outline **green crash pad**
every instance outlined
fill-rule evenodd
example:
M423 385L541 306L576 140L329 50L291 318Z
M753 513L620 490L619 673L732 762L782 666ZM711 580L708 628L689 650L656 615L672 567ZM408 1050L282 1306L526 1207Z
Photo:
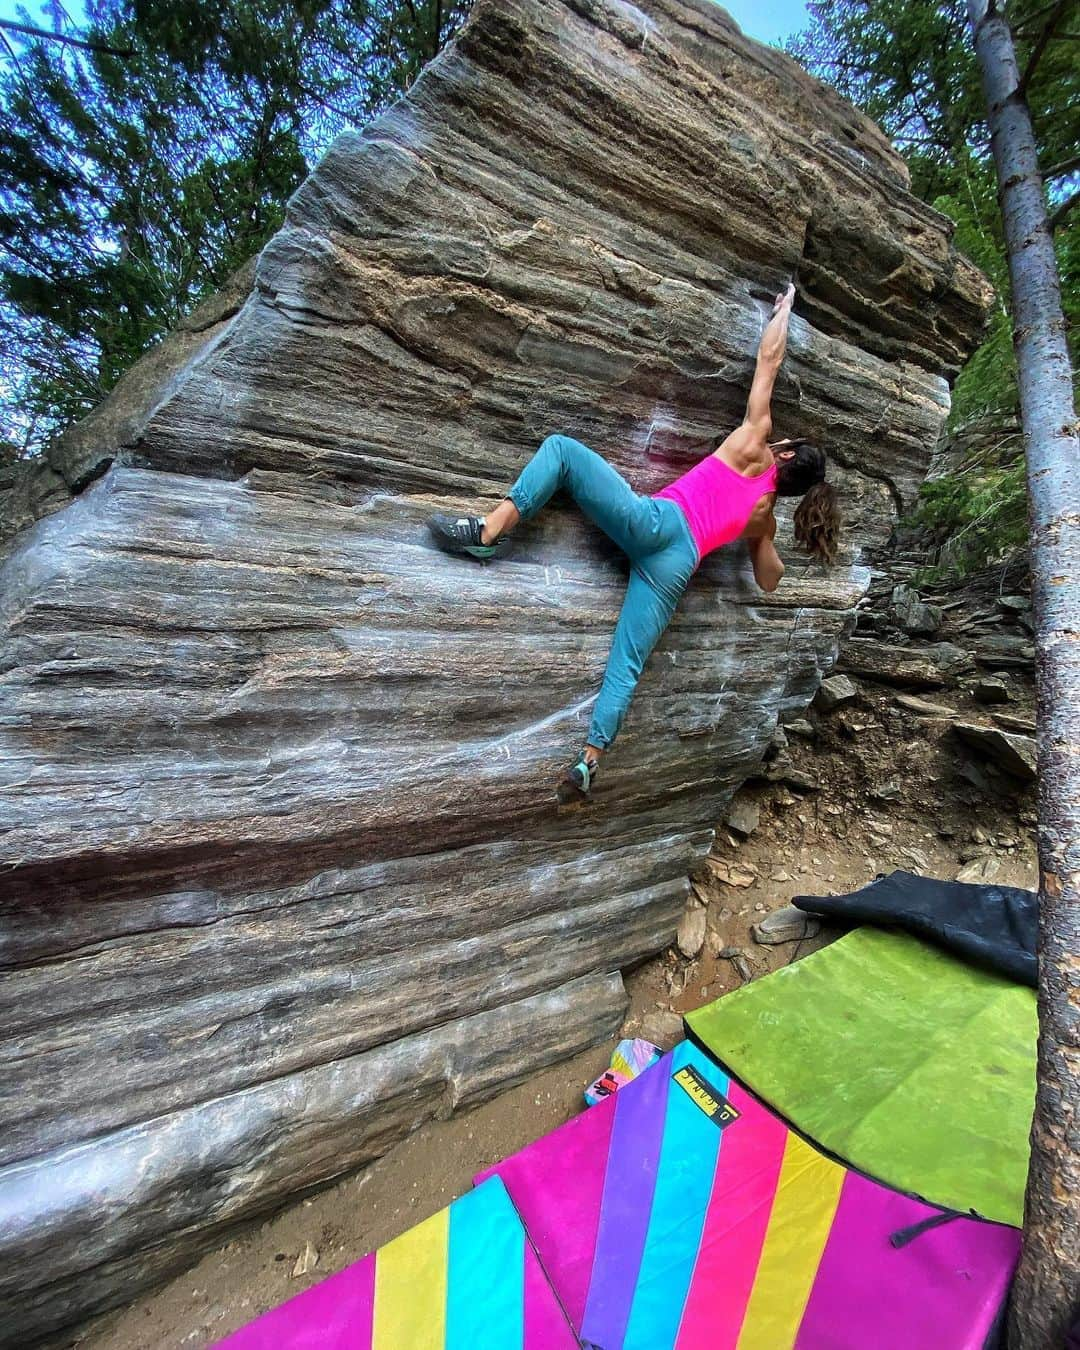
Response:
M1028 1137L1034 1101L1037 1025L1035 991L966 963L905 933L862 928L812 955L687 1015L687 1024L700 1043L807 1136L872 1177L937 1205L1020 1226L1029 1152Z

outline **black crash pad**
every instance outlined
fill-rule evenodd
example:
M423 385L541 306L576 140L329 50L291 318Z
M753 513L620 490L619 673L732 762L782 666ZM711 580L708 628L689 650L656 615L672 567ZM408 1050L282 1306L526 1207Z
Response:
M792 903L804 911L839 921L900 927L948 949L970 961L1032 987L1037 985L1036 951L1038 920L1038 894L1020 888L944 881L897 870L852 893L838 896L795 896Z

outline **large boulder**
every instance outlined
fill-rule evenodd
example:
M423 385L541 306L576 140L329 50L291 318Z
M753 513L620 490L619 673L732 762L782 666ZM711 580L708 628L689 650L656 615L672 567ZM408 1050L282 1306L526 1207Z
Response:
M906 193L903 165L874 126L780 54L745 40L724 12L703 0L480 0L464 31L393 110L362 133L343 136L292 200L285 225L248 274L201 309L10 494L16 525L51 510L14 537L2 577L0 1000L0 1336L19 1346L119 1301L193 1257L231 1224L372 1159L404 1133L616 1031L626 1002L618 971L671 941L684 908L687 872L737 786L760 761L779 719L807 705L868 582L860 551L884 538L921 478L948 404L947 383L978 336L989 298L984 280L953 249L947 220ZM436 505L491 505L545 433L563 430L593 444L648 492L686 468L714 432L739 420L770 296L793 276L801 287L776 403L776 433L815 435L828 446L850 524L842 563L827 571L791 553L789 502L778 539L790 566L779 593L762 597L737 546L703 566L650 667L591 809L557 813L551 786L585 731L625 581L614 552L573 510L548 510L497 567L477 567L433 551L422 523Z

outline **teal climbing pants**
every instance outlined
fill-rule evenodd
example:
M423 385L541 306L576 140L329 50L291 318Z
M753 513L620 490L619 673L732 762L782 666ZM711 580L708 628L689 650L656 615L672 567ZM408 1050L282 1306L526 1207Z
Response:
M616 628L603 681L594 709L587 743L605 749L615 739L646 661L666 627L696 567L699 556L684 515L674 501L639 496L613 467L584 445L566 436L554 435L545 439L507 495L524 519L535 515L559 488L566 490L583 512L626 553L632 564L627 592Z

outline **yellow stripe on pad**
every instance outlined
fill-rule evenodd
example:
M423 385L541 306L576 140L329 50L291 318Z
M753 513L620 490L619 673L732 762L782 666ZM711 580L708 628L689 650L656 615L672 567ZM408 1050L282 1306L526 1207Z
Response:
M622 1073L632 1078L634 1075L634 1071L633 1067L624 1056L616 1050L612 1055L609 1067L612 1071Z
M449 1209L445 1208L378 1250L376 1262L372 1350L444 1350L449 1242Z
M844 1168L818 1153L792 1132L788 1137L765 1240L736 1350L788 1350L793 1347L833 1220L846 1173Z

